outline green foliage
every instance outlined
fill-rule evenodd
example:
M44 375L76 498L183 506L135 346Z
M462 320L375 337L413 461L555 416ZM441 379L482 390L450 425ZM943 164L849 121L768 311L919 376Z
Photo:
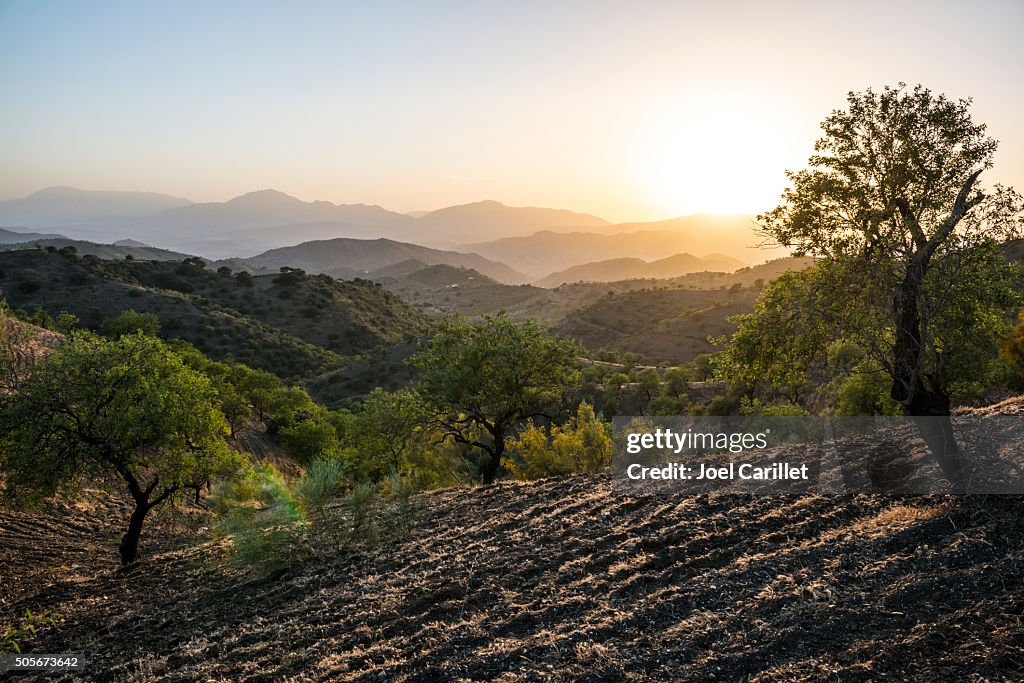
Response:
M66 311L62 311L54 321L54 325L53 329L58 332L64 334L69 334L79 326L79 318L75 315Z
M338 547L342 544L344 528L331 507L349 486L343 463L335 458L319 458L312 463L308 469L295 484L295 494L309 523L309 530L313 543Z
M801 407L792 403L781 401L766 403L757 398L743 397L740 402L739 414L746 416L783 417L794 417L803 416L808 413Z
M85 482L113 474L138 481L159 479L160 488L182 486L211 475L231 462L223 438L227 430L208 379L186 367L179 357L158 340L138 334L111 341L81 331L64 340L53 353L39 361L17 387L8 387L0 405L2 413L4 456L2 464L19 491L47 496L59 491L72 494Z
M688 391L688 373L684 368L680 367L667 369L663 377L665 381L665 395L675 398L681 398L685 397Z
M304 558L330 556L341 551L357 551L372 548L385 540L402 536L411 531L422 509L413 482L396 476L381 485L369 483L351 485L342 461L330 458L315 460L297 480L290 482L269 464L254 468L245 477L218 485L211 494L212 507L219 517L218 531L232 540L236 558L243 564L268 572L277 572Z
M225 438L228 430L209 378L190 368L162 342L139 333L111 341L83 331L64 339L52 353L37 362L29 373L7 372L6 378L15 378L0 389L0 468L7 476L6 494L29 504L58 493L75 496L85 485L125 488L136 502L136 538L146 511L182 493L186 487L197 487L215 476L230 476L238 467L238 457L228 450ZM122 546L122 559L128 563L136 558Z
M853 367L839 385L838 394L833 411L835 415L859 416L864 415L898 415L902 413L900 407L889 395L891 379L882 371L867 361Z
M426 329L426 317L389 292L369 282L356 283L292 272L290 290L298 303L293 307L278 305L277 291L283 289L270 282L274 276L252 276L241 271L231 281L192 258L186 262L136 260L70 259L63 255L33 251L0 251L0 268L20 282L47 283L27 292L15 286L9 294L12 305L30 311L38 308L51 317L64 310L77 315L88 329L107 332L104 321L113 319L127 309L156 316L160 323L158 334L165 339L180 338L188 341L218 360L235 360L271 372L289 381L306 379L338 367L360 355L400 342ZM315 309L321 313L316 319L294 315L296 309ZM125 332L120 327L109 332L116 335Z
M39 627L53 625L61 618L62 614L47 610L39 614L33 614L30 610L26 610L25 617L16 625L12 625L0 631L0 655L13 653L17 654L21 653L24 642L35 636Z
M683 414L689 404L689 398L684 394L679 396L675 396L666 394L659 397L650 403L647 409L647 414L655 416L670 416Z
M562 426L553 425L549 428L534 425L531 420L518 437L509 444L510 451L519 457L506 457L505 466L515 479L526 480L576 473L602 471L610 465L612 453L611 425L597 418L591 405L583 403L577 408L577 413Z
M1017 323L1009 333L1005 335L1000 345L1000 354L1007 365L1011 377L1010 381L1015 388L1024 388L1024 309L1018 315Z
M481 472L483 480L488 483L495 478L505 447L505 440L516 425L530 417L544 415L555 416L568 406L571 393L580 381L575 361L582 351L577 343L550 335L532 321L516 325L504 314L484 317L480 323L470 324L460 316L447 317L411 362L420 370L417 388L434 425L445 437L479 448L487 454Z
M364 401L354 420L355 444L360 454L360 466L364 479L380 480L391 474L401 473L411 454L422 444L429 417L420 398L413 392L406 390L387 392L377 387Z
M160 330L160 320L154 313L141 313L128 308L115 318L108 320L105 324L105 330L108 335L116 338L137 333L141 333L147 336L156 337Z
M341 449L341 442L335 426L323 418L309 418L283 428L279 432L279 436L288 456L301 464L308 464L327 458L335 458L339 456Z
M276 570L287 566L302 554L301 538L306 526L300 506L282 475L270 465L262 465L252 469L243 477L218 484L210 493L211 507L222 517L218 527L219 532L230 537L238 560L243 564L268 571Z
M637 374L638 389L642 395L645 406L657 398L661 390L661 377L657 370L650 368L646 368Z
M791 398L797 398L811 380L816 368L824 365L823 355L834 338L836 326L829 324L832 319L847 315L839 310L843 303L835 301L827 292L838 285L836 269L823 263L805 270L785 273L767 285L757 302L753 313L734 317L736 331L722 353L714 359L720 373L732 381L745 386L753 386L760 382L767 382L786 391Z
M1003 258L997 243L1022 234L1024 201L1014 190L997 186L989 192L975 186L982 172L991 167L996 143L970 116L968 100L951 100L920 86L908 90L902 83L896 88L848 94L848 108L835 111L821 124L824 134L817 142L807 170L788 173L791 184L778 207L758 218L764 233L781 244L823 260L811 273L781 278L769 285L753 317L743 318L732 345L729 371L763 377L792 389L797 387L830 342L841 339L855 343L871 362L870 370L882 369L891 378L890 393L911 415L948 414L951 397L989 364L1010 315L1019 308L1019 272ZM757 368L743 368L742 359L755 361Z

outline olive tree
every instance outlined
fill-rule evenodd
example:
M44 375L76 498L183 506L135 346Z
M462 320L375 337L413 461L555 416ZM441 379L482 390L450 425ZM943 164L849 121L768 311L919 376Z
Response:
M6 494L29 503L60 493L74 495L86 486L125 490L135 504L119 549L122 564L135 562L144 521L149 512L190 488L196 489L214 475L234 473L238 463L225 442L228 429L208 377L190 368L160 340L138 333L111 340L81 331L65 339L57 348L25 371L5 373L6 383L0 390L0 469L4 473Z
M484 483L493 483L505 451L506 441L520 424L531 418L555 419L569 408L571 395L580 382L576 364L581 351L577 343L548 334L536 322L514 323L503 312L473 325L458 315L446 318L411 362L419 371L417 391L429 416L429 421L444 437L479 449L485 455L480 472Z
M991 167L997 144L970 115L970 100L952 100L922 87L899 86L848 94L847 108L835 111L822 123L823 135L816 143L807 169L788 173L790 183L778 207L757 218L766 236L800 254L820 258L816 273L803 281L825 285L816 300L826 317L830 333L855 339L891 379L890 395L909 416L949 417L951 384L962 377L984 345L987 353L994 335L979 329L1003 324L1018 303L1014 294L1015 274L997 249L998 243L1021 233L1021 197L1011 189L996 186L986 191L979 183L980 176ZM928 440L948 476L959 480L962 468L946 418L939 433Z

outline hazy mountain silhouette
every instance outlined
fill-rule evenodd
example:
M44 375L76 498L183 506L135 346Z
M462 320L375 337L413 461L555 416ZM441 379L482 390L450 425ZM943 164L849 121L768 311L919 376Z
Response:
M6 228L0 228L0 244L12 244L30 242L34 240L56 239L62 237L61 235L19 231Z
M365 240L345 238L302 243L296 246L274 249L250 258L245 262L256 268L276 270L283 266L299 268L311 273L322 273L341 278L363 277L394 265L410 261L417 261L427 265L443 264L474 269L481 273L501 282L517 284L527 282L529 278L505 265L471 253L461 253L434 249L387 239ZM401 269L416 269L416 264L404 264Z
M492 199L478 202L444 208L424 214L419 220L437 225L447 239L473 239L479 241L510 236L524 236L543 229L604 227L610 225L608 221L592 215L565 210L535 207L510 207Z
M49 187L23 198L0 202L0 224L23 226L34 229L45 228L55 229L70 226L84 226L108 223L120 223L124 218L148 216L161 211L191 204L189 200L163 194L144 192L88 191L70 187Z
M167 210L141 220L132 226L131 237L153 241L215 257L252 254L270 248L294 244L312 239L342 236L374 237L416 235L415 219L376 206L361 204L339 205L324 201L306 202L276 190L262 190L237 197L226 202L208 202Z
M697 215L650 223L613 224L593 215L558 209L508 206L492 200L449 207L424 213L402 214L368 204L336 204L326 201L307 202L275 190L251 192L224 202L195 203L166 195L130 192L100 192L54 187L17 200L0 202L0 223L41 232L55 231L66 237L108 243L126 239L210 258L246 257L286 246L341 237L368 240L380 238L481 255L536 278L580 264L623 257L655 260L679 253L722 253L749 263L764 260L783 252L762 252L749 248L758 242L749 217Z
M515 269L539 278L581 264L618 258L630 257L653 261L680 253L712 253L725 254L746 263L757 262L789 254L787 249L758 249L761 238L754 230L750 217L721 217L696 215L658 222L619 224L592 231L556 232L547 229L525 237L510 237L488 242L461 244L456 248L502 261Z
M561 284L584 281L595 282L609 282L640 278L654 278L659 279L670 278L697 272L732 272L746 265L739 260L720 254L713 254L700 258L687 253L681 253L666 258L648 262L639 258L627 257L589 263L576 266L550 275L533 284L542 287L556 287Z

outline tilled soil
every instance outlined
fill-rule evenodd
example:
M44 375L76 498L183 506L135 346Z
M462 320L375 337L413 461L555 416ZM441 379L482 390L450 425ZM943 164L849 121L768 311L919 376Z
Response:
M270 681L578 680L583 681L1021 680L1024 676L1024 506L1014 498L669 496L629 498L614 495L606 476L576 476L527 484L509 483L428 493L426 515L411 535L371 553L296 564L271 578L232 565L226 545L200 529L171 531L155 548L153 533L144 539L145 560L125 570L115 566L117 530L98 509L73 509L45 518L9 512L0 520L0 625L26 610L52 609L65 615L56 626L43 627L29 646L36 653L84 653L94 660L85 674L66 674L67 680ZM20 673L24 680L54 678Z

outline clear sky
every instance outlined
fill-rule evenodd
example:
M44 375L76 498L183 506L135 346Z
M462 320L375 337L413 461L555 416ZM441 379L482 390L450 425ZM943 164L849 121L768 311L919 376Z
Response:
M770 209L785 183L783 171L804 165L822 120L850 91L904 81L975 101L974 114L1002 144L988 179L1024 188L1024 2L647 2L553 1L471 2L64 2L0 0L0 200L52 185L165 192L199 201L220 201L248 191L272 187L304 199L373 203L404 212L492 198L513 205L550 206L592 212L616 221L653 219L702 211L738 213Z

